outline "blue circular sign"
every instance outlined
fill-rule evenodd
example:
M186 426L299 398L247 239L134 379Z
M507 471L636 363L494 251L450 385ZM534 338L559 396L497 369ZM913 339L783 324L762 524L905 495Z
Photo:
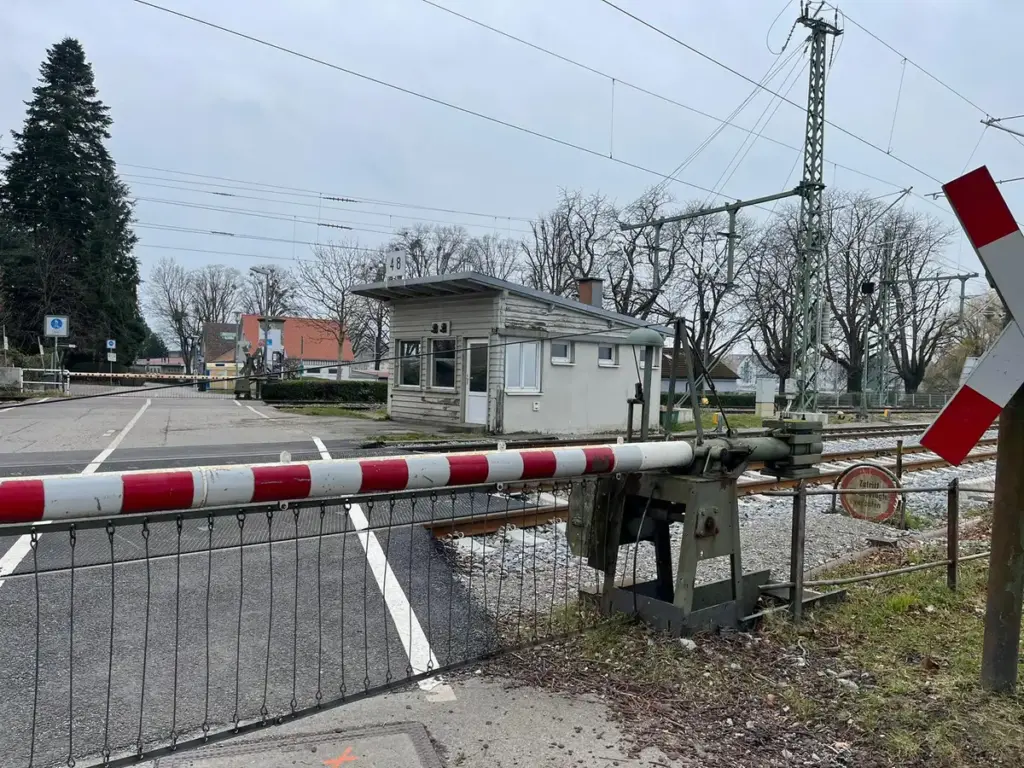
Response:
M54 317L56 318L51 318L50 323L50 327L55 330L60 330L63 326L63 319Z

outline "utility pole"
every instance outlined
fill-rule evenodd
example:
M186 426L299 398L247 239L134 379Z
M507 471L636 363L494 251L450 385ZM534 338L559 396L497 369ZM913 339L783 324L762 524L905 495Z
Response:
M797 389L794 409L799 412L815 412L817 407L816 379L820 366L820 340L823 306L819 276L823 236L822 217L824 178L825 89L827 72L826 53L828 37L843 34L837 26L810 14L809 6L803 7L798 22L810 30L809 77L802 186L803 190L799 222L799 271L793 334L793 346L791 370Z

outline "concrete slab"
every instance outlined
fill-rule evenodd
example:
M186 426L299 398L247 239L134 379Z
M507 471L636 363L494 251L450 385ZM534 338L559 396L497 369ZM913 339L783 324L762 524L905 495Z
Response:
M345 731L340 729L326 733L286 735L244 743L230 742L154 761L153 768L276 768L287 765L296 768L404 768L443 768L425 727L417 723L399 723Z

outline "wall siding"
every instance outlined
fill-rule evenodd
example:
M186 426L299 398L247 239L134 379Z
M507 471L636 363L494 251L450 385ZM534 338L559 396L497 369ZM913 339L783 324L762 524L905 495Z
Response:
M557 335L580 333L598 334L605 336L624 338L632 331L633 327L619 326L604 319L556 305L520 296L510 295L505 298L502 325L506 332L511 335L515 330L520 329Z
M438 299L407 299L391 301L391 348L397 356L399 350L398 341L420 341L421 355L429 352L431 338L439 338L428 333L431 324L438 321L450 321L452 334L446 338L454 338L457 351L455 371L456 391L431 389L429 385L431 363L429 355L421 358L421 385L415 389L396 386L399 366L393 366L394 373L389 381L388 412L393 419L453 424L464 423L464 371L466 359L466 339L490 338L497 323L497 294L477 297L457 297ZM496 381L494 372L489 370L489 388ZM488 426L491 426L493 404L489 403Z
M499 359L494 362L493 369L502 373L499 396L494 400L500 411L497 430L505 432L535 432L577 434L625 430L627 419L627 399L633 395L637 378L632 347L622 344L619 348L619 366L610 368L598 366L598 343L616 339L624 340L634 328L611 323L607 320L528 298L510 295L502 299L499 307L502 341L516 338L541 340L541 392L537 394L512 394L504 392L504 346L495 350ZM551 338L569 334L590 334L574 340L575 361L573 365L551 364ZM656 406L651 409L649 424L657 427L660 409ZM640 427L640 407L634 414L634 430ZM655 382L660 374L660 367L654 370Z

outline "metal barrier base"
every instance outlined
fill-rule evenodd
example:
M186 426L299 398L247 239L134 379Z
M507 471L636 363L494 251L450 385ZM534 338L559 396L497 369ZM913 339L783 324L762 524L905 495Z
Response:
M599 598L597 589L581 590L581 598L600 601L603 611L611 614L620 613L637 617L646 623L673 636L681 636L724 628L743 629L746 617L752 614L757 605L761 586L771 582L771 571L764 570L744 574L740 601L732 599L733 581L728 579L697 586L693 592L693 610L687 613L670 602L656 598L658 583L653 581L615 587L604 600Z

